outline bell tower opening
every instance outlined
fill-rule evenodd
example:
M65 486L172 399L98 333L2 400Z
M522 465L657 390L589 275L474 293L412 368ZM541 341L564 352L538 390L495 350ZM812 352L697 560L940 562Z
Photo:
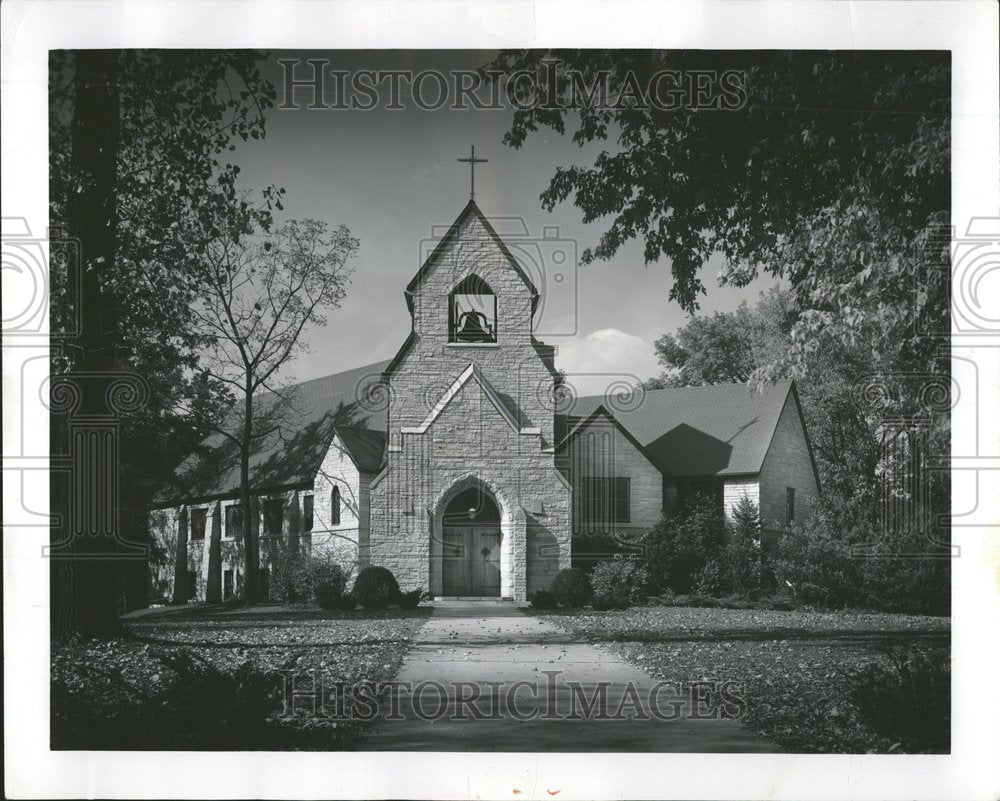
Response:
M486 282L473 273L458 283L449 295L449 343L495 343L497 339L496 313L497 309L496 296Z

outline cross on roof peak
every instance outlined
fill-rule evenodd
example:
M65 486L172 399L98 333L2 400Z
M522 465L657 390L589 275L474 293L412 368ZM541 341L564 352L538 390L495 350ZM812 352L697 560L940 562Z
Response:
M471 153L469 158L458 158L457 162L468 163L470 166L471 176L470 199L474 201L475 191L475 183L474 179L475 173L475 165L478 163L488 163L487 159L476 158L474 143L471 147Z

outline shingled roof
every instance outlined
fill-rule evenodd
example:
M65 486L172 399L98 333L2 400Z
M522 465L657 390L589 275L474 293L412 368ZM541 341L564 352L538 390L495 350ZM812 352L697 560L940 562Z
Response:
M612 415L653 463L665 473L676 477L752 474L760 471L787 397L793 390L792 381L782 381L767 386L762 393L739 384L664 389L645 391L632 409L601 396L580 396L557 424L557 430L570 434L577 425L602 409Z
M389 362L383 361L344 372L296 384L286 390L287 406L276 415L282 422L280 429L256 442L250 461L250 485L254 492L274 491L311 485L334 435L338 436L360 470L377 472L384 451L386 422L385 404L365 391L379 379ZM176 469L174 485L160 492L153 501L158 506L238 495L240 472L238 447L219 432L206 438L194 453ZM276 409L279 399L271 393L263 393L257 400L259 410Z

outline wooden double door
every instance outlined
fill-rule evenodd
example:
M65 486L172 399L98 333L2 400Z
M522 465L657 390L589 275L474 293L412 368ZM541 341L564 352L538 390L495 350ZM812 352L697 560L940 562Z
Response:
M498 524L474 526L444 526L442 555L443 563L443 592L444 596L499 597L501 589L500 556L500 532Z

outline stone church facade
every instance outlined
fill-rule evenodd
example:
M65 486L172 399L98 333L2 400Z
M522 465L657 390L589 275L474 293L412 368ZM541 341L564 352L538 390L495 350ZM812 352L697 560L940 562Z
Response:
M260 538L261 565L266 577L283 553L329 554L351 566L380 565L391 569L403 589L424 588L435 597L500 597L522 602L550 584L558 570L633 548L639 536L696 490L729 511L744 494L759 504L765 528L777 531L808 511L819 486L795 388L789 381L758 394L738 385L646 392L625 403L620 396L573 398L555 367L555 351L533 337L533 321L540 293L472 200L405 288L412 330L393 360L296 385L294 411L284 435L260 444L253 458L251 523ZM219 438L211 439L176 471L177 486L163 492L151 514L153 596L219 601L238 594L243 573L236 457Z

